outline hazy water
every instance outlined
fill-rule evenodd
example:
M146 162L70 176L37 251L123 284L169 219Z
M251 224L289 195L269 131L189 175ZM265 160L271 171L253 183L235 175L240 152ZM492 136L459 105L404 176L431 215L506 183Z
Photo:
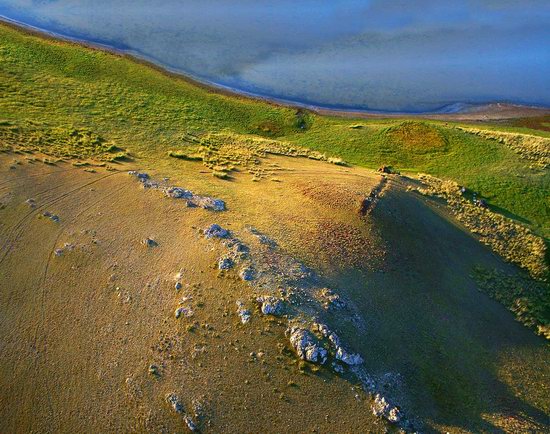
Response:
M500 101L550 105L550 0L325 0L14 0L0 0L0 15L65 35L135 51L155 62L205 80L258 94L320 105L396 111L420 111L435 110L449 104Z

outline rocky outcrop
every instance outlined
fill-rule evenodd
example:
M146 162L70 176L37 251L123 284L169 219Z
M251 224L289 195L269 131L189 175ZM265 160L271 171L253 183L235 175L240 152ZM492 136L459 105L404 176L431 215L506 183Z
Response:
M283 304L282 300L272 296L261 296L256 299L259 304L260 302L260 306L261 312L265 315L269 315L278 316L282 314L283 308Z
M296 326L291 326L287 331L291 345L301 359L314 363L324 364L326 361L328 352L320 343L314 335L307 329Z
M239 275L243 281L252 281L254 278L255 273L253 268L249 267L245 267L240 271Z
M219 259L218 264L218 268L221 270L226 270L231 269L234 265L234 263L232 259L227 257L223 257Z
M376 394L373 402L371 407L374 415L378 417L382 417L386 419L390 422L396 424L402 421L402 416L401 411L398 407L393 405L389 403L385 397L379 394Z
M219 224L213 224L207 228L204 232L204 236L208 239L213 238L228 238L230 234L231 233L227 230L222 228Z
M223 211L227 208L223 200L195 194L189 190L180 187L167 185L167 178L160 182L152 180L148 174L135 171L129 171L128 174L135 177L142 184L145 189L153 189L160 190L166 196L173 199L184 200L188 207L198 207L214 211Z
M351 353L346 350L341 343L340 337L334 332L330 330L326 324L319 323L315 323L314 326L319 332L323 337L327 338L331 345L334 351L334 355L336 359L341 361L346 364L352 366L359 365L363 363L363 359L359 354L355 353Z

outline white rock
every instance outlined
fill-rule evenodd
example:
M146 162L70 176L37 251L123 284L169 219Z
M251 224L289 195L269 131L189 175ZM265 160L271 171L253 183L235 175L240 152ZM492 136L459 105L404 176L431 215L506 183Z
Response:
M324 364L326 361L327 355L327 351L323 346L319 344L314 335L308 330L298 327L293 326L289 330L290 343L294 348L299 357L310 362Z
M283 304L281 300L277 298L270 296L262 296L257 298L257 300L261 305L261 310L264 315L268 315L279 316L282 312L283 308Z
M336 359L340 360L348 365L354 366L355 365L359 365L363 363L363 359L362 358L359 354L353 353L349 353L344 349L342 347L338 347L336 351Z
M247 324L250 320L251 316L251 314L250 310L246 309L243 302L242 301L238 301L236 302L237 306L237 312L243 324Z
M402 417L401 412L398 407L391 405L381 394L376 394L374 401L372 405L372 411L375 416L382 417L393 423L397 423L401 421Z

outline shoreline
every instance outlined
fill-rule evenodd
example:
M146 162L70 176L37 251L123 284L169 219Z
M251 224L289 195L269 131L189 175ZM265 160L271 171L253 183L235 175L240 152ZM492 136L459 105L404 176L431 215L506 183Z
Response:
M201 79L190 74L157 63L149 57L135 50L119 48L99 42L92 42L50 31L0 15L0 25L4 25L33 36L45 39L71 44L93 50L106 52L116 56L122 57L151 68L170 78L178 79L212 93L239 99L243 99L266 103L271 105L299 110L306 110L322 116L363 119L411 118L447 121L494 121L550 115L550 107L498 102L494 102L482 104L471 104L468 109L452 112L396 112L333 107L311 104L258 94L209 81Z

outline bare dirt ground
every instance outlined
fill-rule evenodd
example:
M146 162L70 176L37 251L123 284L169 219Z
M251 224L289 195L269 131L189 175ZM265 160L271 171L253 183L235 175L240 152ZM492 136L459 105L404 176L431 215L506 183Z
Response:
M521 118L542 117L550 114L549 108L501 103L493 103L478 106L455 113L428 114L424 113L420 114L407 114L406 117L447 121L464 122L500 121ZM403 118L405 114L391 113L383 113L379 114L375 113L334 110L320 108L313 110L320 114L335 116L370 119L384 118Z
M200 164L176 160L161 163L146 171L155 179L170 178L169 183L226 200L228 211L218 212L188 207L154 189L146 189L128 172L130 164L89 172L65 162L49 165L3 154L0 163L0 432L187 432L185 420L167 402L167 395L176 394L185 412L203 432L385 432L392 427L371 413L371 400L350 368L339 374L327 366L299 363L285 335L287 317L261 315L254 298L258 293L291 289L268 286L270 282L287 282L292 269L309 270L298 285L330 286L348 305L342 309L319 309L308 300L289 307L327 323L353 351L362 355L365 369L422 431L481 432L541 432L548 429L550 357L546 342L518 323L506 309L479 292L469 275L474 265L513 271L438 208L406 190L401 180L391 177L382 189L380 174L298 158L271 157L267 160L278 167L277 179L254 182L244 173L227 182L202 173ZM225 249L218 239L205 239L202 230L217 222L249 246L264 286L240 280L237 269L220 272L218 262ZM360 214L361 203L374 188L380 190L367 215ZM242 301L252 314L250 322L243 325L237 313L236 301ZM259 242L250 227L274 243ZM149 248L142 242L149 237L158 245ZM174 316L177 307L185 308L179 319Z

